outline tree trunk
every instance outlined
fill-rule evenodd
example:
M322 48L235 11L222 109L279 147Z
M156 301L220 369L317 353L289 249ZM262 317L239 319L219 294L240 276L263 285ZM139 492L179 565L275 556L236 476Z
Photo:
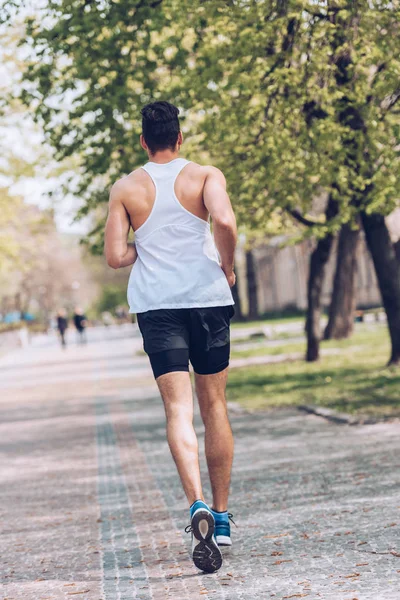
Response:
M362 212L361 216L366 238L367 244L373 260L384 307L386 312L389 331L391 340L392 348L389 364L400 364L400 265L383 216L375 213L369 214Z
M357 257L360 234L360 229L353 230L348 224L342 226L339 236L336 266L328 323L325 330L324 339L341 339L349 337L352 333L354 328L354 314L356 306L356 299L355 288L357 269Z
M326 264L329 258L334 239L334 235L329 233L323 238L319 240L316 247L312 253L310 259L310 266L307 295L308 301L306 324L307 345L306 360L310 362L318 360L319 356L319 347L321 335L320 323L322 286L324 281ZM331 219L338 213L338 204L330 195L326 210L326 215L327 221Z
M246 261L247 281L248 297L249 313L248 315L249 319L257 319L259 315L258 307L257 286L257 278L255 266L255 262L253 252L250 250L246 252Z

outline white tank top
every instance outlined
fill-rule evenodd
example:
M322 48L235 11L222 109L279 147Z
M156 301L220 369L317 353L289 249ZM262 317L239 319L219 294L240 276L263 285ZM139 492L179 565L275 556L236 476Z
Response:
M175 195L174 187L176 178L180 172L189 162L181 157L164 164L149 162L142 167L150 176L155 185L155 201L149 217L135 232L135 240L138 257L132 268L128 285L128 300L131 312L136 313L165 308L186 308L234 305L230 288L224 273L219 264L219 256L211 232L209 223L196 216L184 208Z

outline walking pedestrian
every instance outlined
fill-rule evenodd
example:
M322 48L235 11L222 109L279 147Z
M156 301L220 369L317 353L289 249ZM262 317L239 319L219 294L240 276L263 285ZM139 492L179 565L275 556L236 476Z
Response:
M57 313L57 330L58 328L61 344L61 345L65 350L66 346L66 343L65 334L68 327L68 323L67 314L66 310L64 308L60 308Z
M84 313L82 308L76 306L73 318L75 328L76 328L78 339L78 344L83 344L87 342L86 333L87 319Z
M222 563L221 545L231 545L228 500L233 452L233 436L228 418L225 393L230 351L230 321L234 313L231 289L235 282L234 255L237 235L235 218L222 172L213 166L202 166L180 157L179 153L183 140L178 118L179 110L170 103L161 101L149 104L142 109L142 134L139 142L150 158L146 164L115 183L110 194L109 213L105 233L105 251L108 264L115 269L133 264L128 286L130 312L136 313L150 363L164 403L167 422L167 438L190 508L190 525L193 561L202 571L213 572L220 568ZM205 450L212 491L212 505L206 504L201 486L197 439L193 426L193 401L189 370L189 360L194 368L195 386L205 430ZM135 231L135 244L127 243L130 226ZM211 216L214 238L211 233L209 221Z

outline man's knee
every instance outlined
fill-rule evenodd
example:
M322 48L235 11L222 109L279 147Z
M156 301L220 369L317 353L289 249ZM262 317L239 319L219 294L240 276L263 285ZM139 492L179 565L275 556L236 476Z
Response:
M165 412L168 423L169 422L178 420L184 423L193 423L193 411L191 407L186 404L183 404L178 401L172 400L165 404Z
M221 396L215 396L207 402L202 404L200 402L200 411L203 422L206 427L211 423L217 421L221 422L221 419L225 419L228 418L227 406L224 394Z

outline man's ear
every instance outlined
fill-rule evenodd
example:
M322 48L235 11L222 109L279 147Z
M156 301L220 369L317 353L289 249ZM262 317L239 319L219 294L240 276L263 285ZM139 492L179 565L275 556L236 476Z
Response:
M178 148L182 145L183 141L183 136L181 131L179 131L178 136L177 142Z
M148 151L148 147L142 134L140 136L140 144L143 149L147 151Z

